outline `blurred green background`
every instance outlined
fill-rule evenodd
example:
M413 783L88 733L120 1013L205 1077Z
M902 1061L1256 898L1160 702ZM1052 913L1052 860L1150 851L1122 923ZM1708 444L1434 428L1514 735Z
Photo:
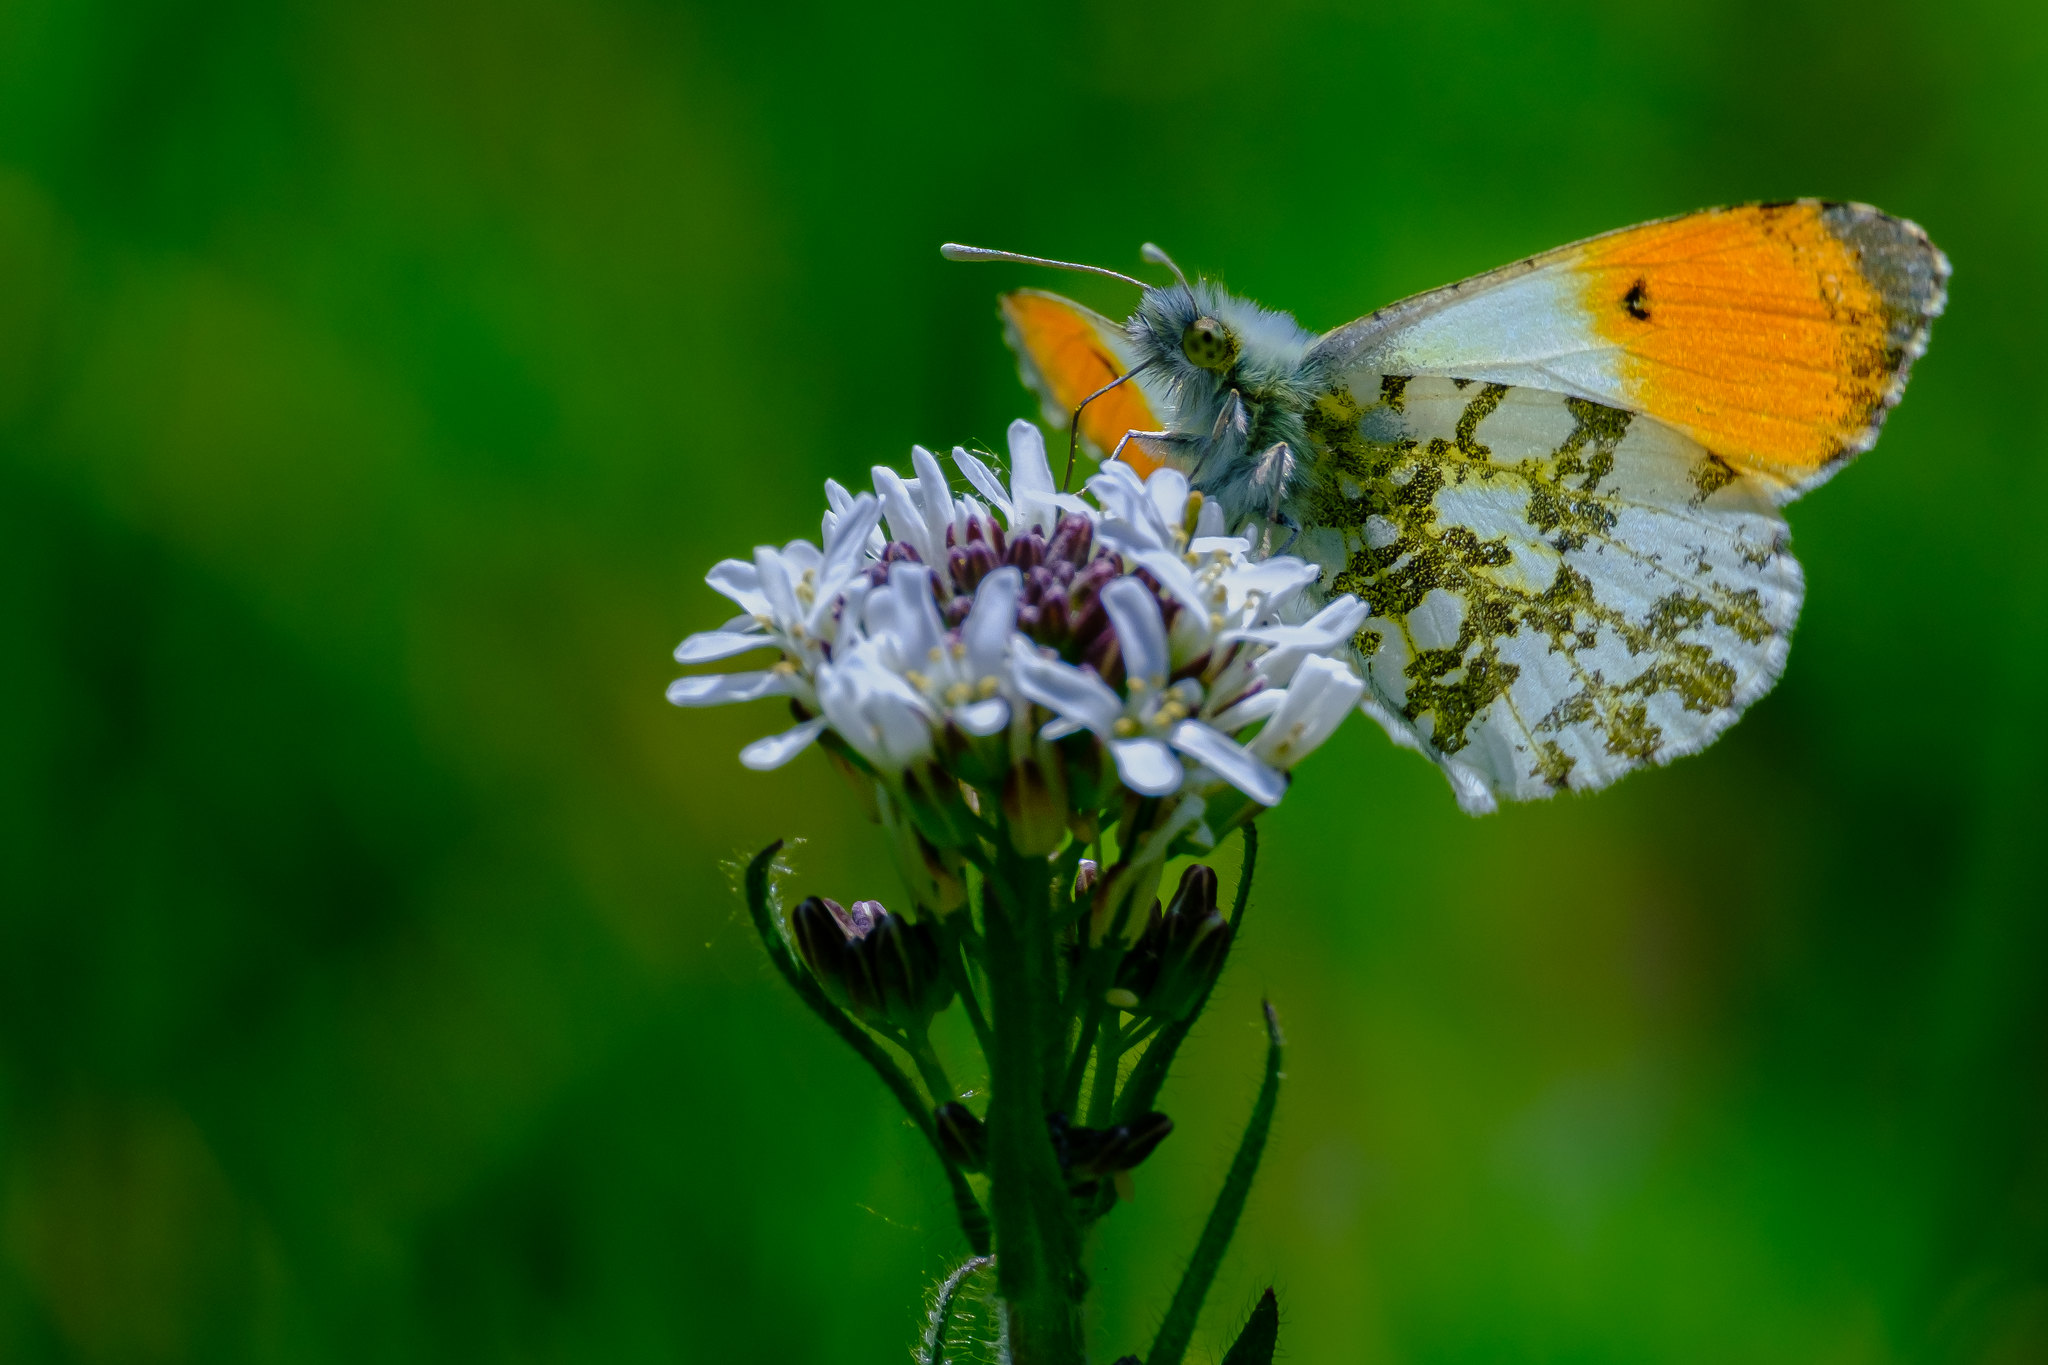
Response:
M1029 282L1120 308L1115 285L939 261L946 238L1131 266L1144 238L1315 326L1590 232L1710 203L1809 194L1868 200L1922 221L1957 264L1951 309L1879 449L1791 513L1812 591L1784 683L1711 752L1602 794L1467 820L1436 773L1361 720L1314 760L1266 827L1267 869L1233 970L1164 1105L1181 1123L1097 1244L1102 1358L1143 1346L1256 1089L1259 994L1277 1000L1293 1044L1273 1148L1209 1312L1211 1343L1276 1283L1288 1359L1307 1362L2027 1362L2048 1359L2048 739L2048 427L2039 411L2048 298L2048 20L2037 2L1405 5L665 6L628 0L374 0L320 4L0 0L0 1350L6 1362L901 1361L927 1284L959 1253L931 1160L874 1083L771 977L719 865L780 835L802 835L799 889L889 897L879 842L820 759L753 776L734 757L777 711L677 712L662 702L673 643L727 614L699 579L714 558L817 529L820 487L926 443L991 442L1028 406L996 334L994 292Z

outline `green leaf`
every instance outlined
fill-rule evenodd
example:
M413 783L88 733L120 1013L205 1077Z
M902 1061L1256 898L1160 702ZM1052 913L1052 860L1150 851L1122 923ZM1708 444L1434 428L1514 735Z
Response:
M1276 1296L1273 1289L1269 1287L1257 1302L1244 1328L1223 1359L1222 1365L1271 1365L1276 1352L1279 1321Z
M1269 1042L1264 1078L1244 1135L1216 1201L1145 1365L1180 1365L1191 1339L1202 1302L1216 1274L1245 1205L1270 1128L1278 1094L1283 1042L1273 1007L1268 1001L1264 1006Z

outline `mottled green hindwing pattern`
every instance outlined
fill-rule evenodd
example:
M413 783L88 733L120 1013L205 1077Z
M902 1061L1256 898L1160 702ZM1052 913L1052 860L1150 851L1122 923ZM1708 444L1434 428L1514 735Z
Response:
M1684 436L1649 419L1554 392L1452 379L1366 375L1319 399L1307 418L1317 456L1294 510L1305 528L1300 549L1323 565L1327 590L1357 594L1372 613L1355 641L1377 714L1397 740L1418 747L1442 764L1467 809L1603 785L1645 762L1660 762L1701 748L1777 679L1803 592L1800 569L1786 550L1787 530L1766 491Z

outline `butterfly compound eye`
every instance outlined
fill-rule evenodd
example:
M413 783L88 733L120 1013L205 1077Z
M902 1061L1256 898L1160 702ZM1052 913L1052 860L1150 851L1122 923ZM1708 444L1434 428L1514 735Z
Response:
M1207 370L1218 371L1227 370L1237 358L1239 349L1236 338L1215 318L1204 316L1196 319L1185 328L1181 341L1183 352L1192 363Z

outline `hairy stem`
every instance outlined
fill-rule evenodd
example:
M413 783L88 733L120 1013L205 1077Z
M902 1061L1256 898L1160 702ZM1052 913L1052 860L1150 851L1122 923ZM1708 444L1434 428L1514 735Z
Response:
M994 1049L990 1055L989 1148L999 1293L1006 1306L1011 1358L1019 1365L1079 1365L1083 1358L1079 1306L1086 1285L1080 1272L1080 1230L1046 1126L1047 1100L1059 1078L1047 1075L1048 1032L1055 1047L1064 1031L1054 1013L1057 991L1050 933L1050 869L1045 860L1018 854L999 844L996 873L985 885L983 903Z

